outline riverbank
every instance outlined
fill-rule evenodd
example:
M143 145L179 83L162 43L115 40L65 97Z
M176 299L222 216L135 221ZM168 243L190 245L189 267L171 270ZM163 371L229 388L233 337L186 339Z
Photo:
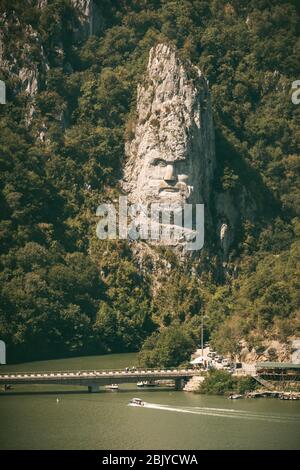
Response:
M278 398L281 400L300 400L300 392L283 391L277 390L279 391L271 390L258 390L260 391L255 391L247 393L244 396L247 398Z

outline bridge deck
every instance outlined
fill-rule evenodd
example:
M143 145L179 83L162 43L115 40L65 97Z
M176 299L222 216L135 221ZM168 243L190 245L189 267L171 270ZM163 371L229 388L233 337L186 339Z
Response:
M138 369L133 371L117 370L95 370L73 371L16 372L12 373L0 374L0 384L48 384L83 385L87 385L91 383L99 385L105 385L113 382L118 383L134 382L142 380L172 380L188 378L193 376L202 374L200 370L186 369Z

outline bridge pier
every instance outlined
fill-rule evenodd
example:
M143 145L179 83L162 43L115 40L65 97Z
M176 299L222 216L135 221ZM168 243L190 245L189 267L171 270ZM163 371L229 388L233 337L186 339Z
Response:
M97 384L91 384L89 385L88 386L88 392L91 393L99 392L99 385Z
M174 380L175 384L175 390L182 390L183 388L184 382L182 378L177 378Z

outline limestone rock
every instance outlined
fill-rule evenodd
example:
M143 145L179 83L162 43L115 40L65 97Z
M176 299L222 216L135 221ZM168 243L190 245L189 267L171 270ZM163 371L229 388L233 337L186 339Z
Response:
M10 76L14 76L18 79L19 87L17 92L21 91L26 93L32 98L35 96L39 89L41 83L45 78L46 74L49 70L49 66L41 40L36 31L29 24L24 28L23 33L24 37L20 43L16 43L16 53L13 57L8 53L5 46L10 33L11 24L13 21L15 27L21 27L19 19L13 15L10 19L5 12L0 18L1 33L0 34L0 67L4 73ZM32 62L33 53L38 59Z
M71 3L76 10L79 22L79 27L76 28L74 24L74 40L81 41L86 39L92 35L97 35L103 30L104 24L103 18L100 11L99 5L101 2L101 0L71 0ZM40 8L45 8L48 4L48 0L38 0L37 5Z
M185 204L205 204L206 212L206 221L210 219L210 209L211 189L215 166L214 128L212 118L210 95L207 81L203 76L200 70L189 62L182 59L174 46L169 44L159 44L150 50L148 65L144 81L138 85L136 119L132 138L126 140L125 149L127 159L121 186L128 195L129 202L147 205L152 203L169 204L177 211ZM175 243L160 239L159 244L184 245L195 237L195 233L185 227L183 237L179 235ZM167 221L160 225L166 228Z
M216 234L220 244L222 260L227 261L230 249L236 240L236 237L239 232L244 218L255 223L255 217L257 210L255 202L248 190L243 185L240 188L238 197L234 197L229 191L221 192L217 192L213 195L214 199L213 203L217 219L215 223Z
M98 6L96 1L92 0L71 0L74 7L78 12L78 16L81 26L75 35L77 39L84 39L92 35L98 35L102 30L104 26L104 22L102 17Z
M150 50L149 60L145 80L138 86L137 101L137 116L133 139L126 142L125 148L127 159L124 174L123 187L132 202L173 202L177 200L196 203L209 203L212 182L215 165L214 131L212 117L210 95L207 82L199 69L188 62L181 60L177 51L172 45L164 44L159 44ZM163 166L157 170L154 165L159 163ZM167 181L170 191L164 191ZM176 194L175 189L181 194Z

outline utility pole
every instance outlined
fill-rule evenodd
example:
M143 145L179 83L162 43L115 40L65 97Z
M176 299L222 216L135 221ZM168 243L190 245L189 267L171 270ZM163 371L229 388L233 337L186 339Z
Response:
M204 334L204 316L202 312L201 321L201 344L202 356L202 360L204 356L203 344Z

